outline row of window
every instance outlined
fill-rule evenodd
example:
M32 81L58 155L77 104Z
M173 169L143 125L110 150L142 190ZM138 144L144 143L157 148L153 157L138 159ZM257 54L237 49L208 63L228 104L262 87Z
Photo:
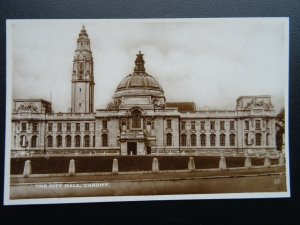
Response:
M38 123L34 122L32 125L32 128L33 132L37 132L38 130ZM26 131L27 129L27 124L25 123L21 123L21 131Z
M197 146L197 136L196 134L192 134L191 136L190 134L190 145L193 146ZM186 134L182 134L180 137L180 145L183 146L187 146L187 136ZM205 134L201 134L200 137L200 146L206 146L207 144L207 137ZM216 146L216 136L215 134L211 134L209 137L210 142L210 146ZM220 137L219 142L220 140L220 146L225 146L226 144L226 136L225 134L221 134ZM229 142L230 146L235 146L235 134L230 134L229 137ZM167 136L167 146L172 146L172 134L168 133Z
M132 124L132 128L141 128L141 114L138 112L133 112ZM261 129L261 121L259 120L255 120L255 129ZM220 121L220 130L225 130L225 121ZM235 128L235 121L230 121L230 130L234 130ZM36 132L38 128L38 123L33 123L32 128L33 128L33 132ZM107 121L103 119L102 123L102 127L103 129L107 129ZM200 124L200 128L201 130L205 130L205 121L201 121ZM210 129L213 130L215 129L215 121L210 121ZM60 132L62 131L62 123L57 123L57 131ZM167 121L167 128L172 128L172 120L170 119L168 120ZM48 123L48 131L52 133L53 123ZM186 129L186 121L182 121L181 124L181 128L182 130ZM27 125L26 123L22 123L21 126L22 131L26 131ZM191 121L191 130L195 130L196 126L195 125L195 121ZM71 131L71 123L67 123L66 127L66 131ZM249 131L249 121L245 121L245 129ZM89 131L90 127L89 123L85 123L85 131ZM76 131L80 131L80 123L76 123ZM266 120L266 127L269 127L269 120ZM122 124L123 126L123 121Z
M47 135L47 142L46 146L49 147L58 147L58 148L63 147L62 142L62 136L60 135L56 136L56 145L54 146L54 140L53 136L49 135L48 137ZM38 137L35 135L31 137L30 145L33 149L34 148L38 147L37 144ZM85 135L83 139L83 147L91 147L90 142L90 137L89 135ZM81 137L80 135L76 135L74 138L74 147L81 147ZM72 147L72 137L69 135L68 134L65 138L65 147ZM105 133L101 136L102 140L102 145L103 147L107 147L108 145L108 137ZM20 146L22 147L26 147L24 146L25 140L25 136L22 136L21 139ZM93 142L92 146L95 147L95 136L93 136Z
M32 124L32 130L33 132L37 132L38 130L38 122L37 124L36 122ZM21 129L22 131L26 131L27 129L27 124L25 123L21 123ZM53 123L48 123L48 132L52 132L53 130ZM62 130L62 123L57 123L57 132L61 132ZM67 123L66 126L66 131L71 131L71 123ZM85 131L89 131L90 129L90 125L89 123L85 123ZM80 131L80 123L76 123L76 131Z
M75 126L75 131L81 131L81 125L80 123L76 123ZM90 125L89 123L85 123L84 126L84 131L90 131ZM48 123L48 132L52 132L53 130L53 123ZM61 132L62 130L62 123L57 123L57 132ZM71 123L67 123L66 126L66 131L69 132L71 131Z
M261 146L262 144L262 134L258 133L256 134L255 135L255 145L257 146ZM266 135L266 145L269 146L271 142L270 138L270 134L268 132ZM249 143L249 135L247 132L245 135L244 141L246 144ZM250 143L251 145L251 142Z
M257 146L261 146L262 144L262 134L258 133L255 136L255 145ZM190 137L190 145L193 146L197 146L197 135L193 133ZM222 146L226 146L226 135L224 134L220 134L219 139L219 145ZM207 144L207 137L205 134L201 134L200 137L200 146L206 146ZM187 136L186 134L182 134L180 138L180 145L183 146L187 146ZM212 133L209 137L210 146L216 146L216 135ZM229 137L229 146L235 146L236 139L235 134L230 134ZM173 144L172 138L172 134L168 133L167 136L167 146L172 146ZM270 145L270 134L266 134L266 146ZM245 143L248 143L248 134L246 134L245 137Z
M255 120L255 129L259 130L260 128L261 130L261 120ZM249 130L250 126L250 121L245 121L245 130ZM266 127L269 128L269 120L266 120Z
M221 130L225 130L225 121L220 121L220 128ZM234 130L235 128L235 121L230 121L230 130ZM195 130L196 128L196 123L195 121L191 121L191 130ZM172 121L173 120L169 119L167 121L167 128L172 128ZM184 130L186 129L186 121L181 121L181 129ZM201 130L205 130L205 121L201 121L200 124L200 128ZM215 121L210 121L210 129L213 130L215 129Z

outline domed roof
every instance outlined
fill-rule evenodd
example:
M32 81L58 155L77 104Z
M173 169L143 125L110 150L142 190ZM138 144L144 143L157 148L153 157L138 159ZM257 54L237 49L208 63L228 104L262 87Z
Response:
M133 73L126 76L119 84L117 88L115 93L115 97L119 97L124 94L128 95L155 95L164 96L164 94L163 90L159 84L155 79L155 78L145 72L144 62L143 55L140 51L135 61L135 66L134 71Z
M144 72L142 73L133 72L135 73L131 74L130 74L123 79L119 84L117 88L117 92L119 90L129 89L134 88L134 89L138 88L147 89L151 89L156 90L163 91L162 89L156 80L150 75Z

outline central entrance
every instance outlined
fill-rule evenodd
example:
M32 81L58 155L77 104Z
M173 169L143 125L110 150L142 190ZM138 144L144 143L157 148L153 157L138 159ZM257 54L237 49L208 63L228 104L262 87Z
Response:
M132 155L130 154L134 155L137 155L137 142L127 142L127 155Z

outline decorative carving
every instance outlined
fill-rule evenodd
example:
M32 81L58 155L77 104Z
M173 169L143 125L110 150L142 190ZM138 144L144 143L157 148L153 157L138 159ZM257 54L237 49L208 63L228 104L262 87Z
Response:
M153 104L154 108L159 108L164 109L165 107L165 105L161 103L158 99L154 98L152 101L152 106Z
M107 109L113 110L114 109L119 109L119 108L121 104L121 100L119 99L115 100L112 101L112 102L107 105Z
M39 112L38 108L35 104L31 103L26 103L28 104L24 104L20 105L17 109L17 112L21 111L28 112L32 112L37 113Z
M245 105L244 110L250 109L254 107L262 107L266 109L270 109L268 108L272 107L272 105L268 103L264 102L264 100L259 101L257 98L252 98L250 102L248 102L246 106Z

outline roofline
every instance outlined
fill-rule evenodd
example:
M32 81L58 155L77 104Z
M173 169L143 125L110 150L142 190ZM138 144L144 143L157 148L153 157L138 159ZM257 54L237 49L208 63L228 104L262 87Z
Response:
M29 102L27 101L36 102L42 102L52 104L52 102L42 99L13 99L14 102L27 102L25 101Z
M245 96L239 96L237 99L237 101L242 98L248 98L251 97L249 98L253 97L251 98L256 97L270 97L271 99L271 95L249 95Z

